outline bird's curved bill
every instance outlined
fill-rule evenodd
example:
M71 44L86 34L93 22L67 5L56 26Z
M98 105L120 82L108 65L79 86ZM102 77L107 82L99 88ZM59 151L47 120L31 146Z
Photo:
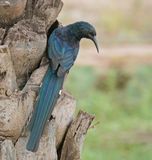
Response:
M92 40L94 43L96 47L98 54L99 52L99 48L96 37L95 35L92 39Z

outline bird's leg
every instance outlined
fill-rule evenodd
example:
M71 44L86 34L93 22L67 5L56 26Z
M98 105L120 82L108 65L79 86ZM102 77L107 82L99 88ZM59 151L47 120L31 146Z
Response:
M60 66L59 65L57 72L57 76L59 77L63 77L66 73L66 71Z

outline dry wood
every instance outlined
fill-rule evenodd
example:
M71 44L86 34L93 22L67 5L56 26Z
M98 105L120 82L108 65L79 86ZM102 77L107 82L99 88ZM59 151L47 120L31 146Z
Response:
M0 28L0 46L2 43L4 38L5 32L6 30L4 28Z
M32 5L33 6L28 6L27 9L32 8L32 13L28 10L26 11L31 13L28 14L32 14L30 18L26 17L22 19L13 26L7 30L7 33L4 38L3 43L9 46L10 51L12 56L12 59L14 67L16 73L17 81L19 87L23 87L29 77L28 76L32 71L36 69L45 51L47 43L47 31L52 24L56 21L57 16L59 13L61 9L63 4L60 0L38 0L36 1L28 0L28 5Z
M16 150L11 140L6 140L1 144L1 148L0 152L1 152L0 156L1 160L17 160L16 154Z
M85 134L86 134L89 127L94 118L94 116L88 114L88 113L81 111L80 111L76 119L73 121L68 130L68 132L65 138L62 151L60 160L80 160L80 155L84 139Z
M30 91L29 92L22 94L19 92L13 92L13 93L10 97L4 96L6 97L2 96L0 98L0 140L9 139L13 140L15 142L20 135L23 127L23 125L24 127L29 116L33 109L34 103L36 96L36 95L34 92Z
M5 26L7 26L13 24L19 17L23 15L27 0L0 0L0 25Z
M13 92L16 88L17 90L16 76L13 66L11 58L11 56L8 46L3 46L5 45L1 46L0 47L0 95L6 95L4 94L10 95L12 91Z

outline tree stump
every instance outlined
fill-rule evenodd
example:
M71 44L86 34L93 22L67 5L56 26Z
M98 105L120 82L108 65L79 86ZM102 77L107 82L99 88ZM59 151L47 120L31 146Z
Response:
M76 102L74 98L65 92L62 93L58 101L52 114L52 119L47 124L41 139L38 151L34 153L26 150L26 145L29 135L27 127L33 111L34 110L34 106L42 80L44 76L48 66L45 61L47 42L47 35L52 32L54 28L58 26L57 17L63 5L62 1L60 0L0 0L0 160L35 160L39 159L50 160L80 160L80 153L84 137L94 117L81 111L74 120L74 114L76 107Z

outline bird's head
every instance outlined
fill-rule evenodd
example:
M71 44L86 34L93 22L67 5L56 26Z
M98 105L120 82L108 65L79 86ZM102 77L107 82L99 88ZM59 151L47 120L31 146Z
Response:
M98 53L99 51L99 49L98 44L96 38L96 31L94 27L89 23L88 22L80 21L81 22L77 22L73 24L75 32L75 37L76 35L79 39L84 38L86 38L92 40L94 43L96 47Z

